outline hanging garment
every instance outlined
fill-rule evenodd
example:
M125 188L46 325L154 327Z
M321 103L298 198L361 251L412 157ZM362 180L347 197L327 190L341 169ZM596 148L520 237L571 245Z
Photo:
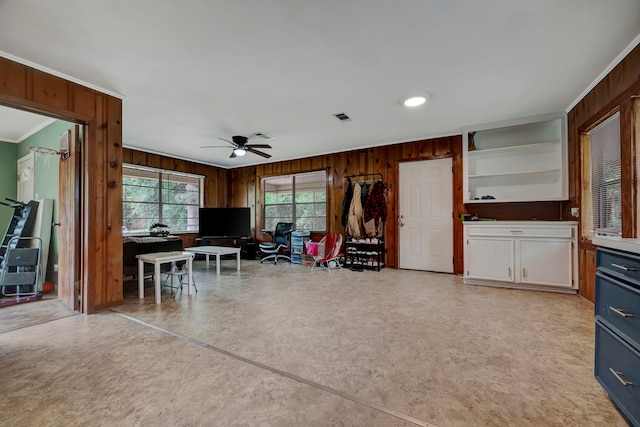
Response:
M353 183L353 195L349 211L347 226L345 230L346 234L354 238L359 238L363 237L362 227L363 211L361 201L361 186L357 183Z
M372 187L365 202L363 215L365 224L371 220L375 220L376 227L381 223L386 222L387 214L387 207L385 195L384 193L385 187L382 181L377 181Z
M361 187L361 203L363 207L364 207L368 194L368 192L370 188L370 183L365 182L360 183Z
M347 178L346 188L342 206L342 210L341 221L343 227L346 227L348 220L349 212L353 195L353 188L352 183L350 178Z

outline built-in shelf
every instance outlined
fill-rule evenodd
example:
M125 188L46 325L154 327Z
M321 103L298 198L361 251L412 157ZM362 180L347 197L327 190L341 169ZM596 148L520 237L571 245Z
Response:
M491 203L537 201L566 200L568 193L566 120L565 112L463 128L463 171L464 203ZM473 140L473 147L468 147Z
M514 176L527 175L535 175L542 174L557 173L562 170L558 168L553 169L548 169L528 171L523 171L509 172L488 174L474 175L469 175L468 178L471 179L485 178L502 177Z
M487 155L493 155L501 153L512 152L522 152L536 150L542 150L555 149L562 141L555 141L553 142L549 142L535 143L523 145L518 145L496 148L483 149L479 150L477 149L474 151L468 151L468 156L471 157Z

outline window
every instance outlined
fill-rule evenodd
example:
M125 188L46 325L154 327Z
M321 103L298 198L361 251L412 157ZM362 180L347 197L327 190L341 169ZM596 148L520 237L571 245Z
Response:
M589 155L588 161L590 166L589 174L590 180L589 193L582 195L586 203L583 203L583 209L588 209L587 216L588 228L585 233L589 238L595 234L621 235L622 225L620 133L620 114L616 113L597 126L585 135L582 140L583 145L586 144Z
M197 232L199 209L201 205L202 185L202 176L150 168L127 165L123 165L123 233L147 233L152 224L158 222L166 224L171 232Z
M264 196L264 228L273 230L278 222L294 222L294 228L300 230L309 230L326 231L326 207L327 203L326 190L326 172L322 171L303 174L267 178L263 180Z

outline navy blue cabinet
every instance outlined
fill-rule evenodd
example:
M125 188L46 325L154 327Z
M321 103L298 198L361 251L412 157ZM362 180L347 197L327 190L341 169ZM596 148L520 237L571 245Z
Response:
M595 377L631 424L640 427L640 256L633 253L600 247L597 251L597 263L595 305L596 326L595 347Z

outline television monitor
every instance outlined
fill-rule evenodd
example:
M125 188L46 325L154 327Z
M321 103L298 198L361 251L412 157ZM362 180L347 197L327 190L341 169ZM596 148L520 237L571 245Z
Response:
M251 209L247 207L243 208L200 208L199 213L199 237L204 238L237 238L251 236Z

